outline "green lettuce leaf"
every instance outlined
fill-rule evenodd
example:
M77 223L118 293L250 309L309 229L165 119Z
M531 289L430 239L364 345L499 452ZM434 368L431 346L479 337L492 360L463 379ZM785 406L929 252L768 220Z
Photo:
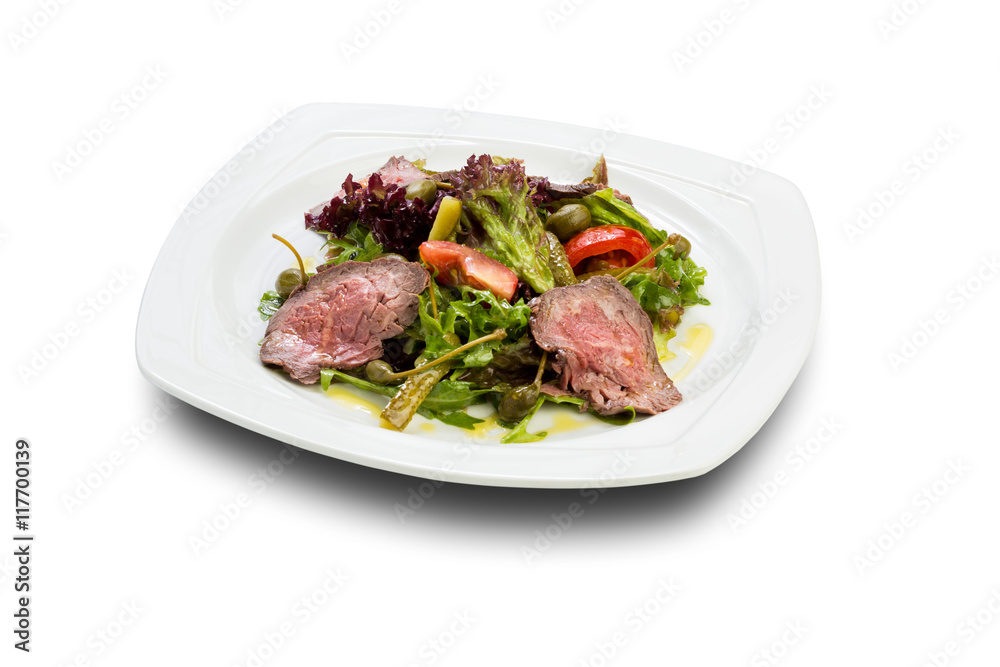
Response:
M529 199L530 189L523 165L519 160L500 161L484 155L470 157L468 164L460 173L463 184L461 191L462 202L471 215L481 224L489 240L483 250L509 267L538 293L551 289L555 284L548 264L549 249L544 237L544 223Z
M528 426L531 420L546 400L546 395L540 395L534 406L524 418L519 422L499 441L504 444L519 443L528 443L542 440L548 433L544 431L534 434L528 432Z
M485 420L474 417L462 411L456 411L451 413L435 413L433 417L447 424L468 430L473 430L477 424L481 423Z
M577 199L570 199L562 200L568 203L578 203L583 205L590 211L592 221L599 224L610 224L626 226L641 232L654 247L666 241L669 234L652 226L646 218L636 209L631 205L615 197L612 188L607 188Z
M432 360L439 357L455 348L443 338L446 333L456 334L462 342L473 341L502 327L508 335L503 341L495 340L479 344L455 358L454 367L459 368L483 367L491 362L496 351L519 340L527 333L530 314L530 309L523 299L513 304L494 296L491 292L463 286L454 291L440 289L434 283L429 289L435 289L435 298L438 310L438 318L434 317L429 293L420 295L419 317L423 339L425 343L424 359Z
M275 291L266 291L262 296L258 308L258 312L261 320L267 321L281 308L286 299L282 297Z
M349 261L371 261L384 252L383 246L377 242L371 231L354 220L349 226L347 231L340 239L328 234L327 245L331 248L340 248L341 252L330 262L336 265Z
M630 406L626 406L624 410L620 413L609 415L603 415L599 414L594 411L588 411L600 420L606 423L619 426L631 423L636 418L636 412L634 408Z
M626 425L634 421L636 414L635 409L628 405L621 413L610 415L602 415L593 410L588 410L589 414L606 423L614 425ZM557 404L563 404L563 403L581 406L585 405L584 399L576 396L560 396L542 395L548 401Z
M585 405L584 399L574 396L554 396L541 394L532 409L522 420L512 427L510 432L501 439L501 443L507 444L512 443L527 443L539 441L546 437L547 432L543 431L535 434L528 432L528 427L531 420L545 402L551 402L557 404L569 404L579 406ZM628 405L623 412L613 415L601 415L592 410L587 411L603 422L615 425L627 425L635 419L636 415L635 409Z
M699 289L703 286L707 272L689 257L681 258L676 257L669 247L655 257L656 272L635 271L623 282L653 319L659 309L677 305L685 307L696 305L709 305L709 301L700 294ZM602 224L622 225L640 231L654 247L667 241L669 234L652 226L645 217L629 204L615 197L611 187L580 198L565 201L584 205L590 212L592 221Z
M442 380L436 384L417 410L418 414L429 419L437 419L445 423L467 429L471 429L483 420L470 416L463 411L465 407L484 402L491 389L476 389L471 383L447 380ZM327 390L334 381L339 381L370 392L390 398L394 396L398 390L398 386L377 384L335 369L321 369L320 381L323 391Z

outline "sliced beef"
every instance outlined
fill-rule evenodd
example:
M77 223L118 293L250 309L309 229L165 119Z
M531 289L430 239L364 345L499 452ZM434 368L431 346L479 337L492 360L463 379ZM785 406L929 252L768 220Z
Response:
M545 182L544 187L545 191L552 199L575 198L579 198L585 195L594 193L606 187L595 183L585 182L574 184L557 184Z
M351 261L324 269L311 278L305 287L297 287L270 320L260 351L262 363L281 366L295 379L307 384L316 383L323 368L351 369L381 357L383 353L382 340L399 335L418 315L419 295L428 285L429 277L425 269L418 264L391 258L381 258L369 263Z
M546 180L537 179L549 200L554 200L570 198L575 199L608 188L607 184L601 184L590 182L583 182L575 184L556 184L550 183ZM631 205L633 203L631 198L615 189L613 192L614 197Z
M402 157L390 157L386 164L381 167L376 173L380 175L383 185L388 185L392 184L402 186L406 185L413 181L430 178L430 176L411 162Z
M631 406L638 412L653 414L665 411L678 404L683 399L660 365L655 347L651 322L632 294L615 279L608 276L595 276L579 284L551 289L531 301L530 329L537 345L555 355L552 368L560 375L555 383L543 385L543 391L551 395L575 395L585 399L599 414L615 414Z
M608 188L608 170L605 158L602 154L594 168L591 176L577 184L550 184L547 179L536 179L549 200L555 200L567 198L578 198ZM612 196L630 205L633 205L632 199L614 188Z

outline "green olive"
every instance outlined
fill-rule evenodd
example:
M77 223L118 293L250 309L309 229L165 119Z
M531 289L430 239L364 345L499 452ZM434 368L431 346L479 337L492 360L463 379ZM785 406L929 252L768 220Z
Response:
M549 215L546 224L546 228L553 233L563 242L569 241L572 237L591 226L591 214L585 206L580 204L568 204L561 207Z
M682 259L689 256L691 249L691 243L683 236L679 234L671 234L667 239L672 242L675 259Z
M275 291L283 298L287 298L295 287L302 284L302 274L300 270L290 268L281 272L275 282Z
M513 387L505 393L497 408L500 419L506 422L515 423L525 418L537 402L541 389L535 384Z
M422 199L425 203L429 204L433 202L437 191L437 187L434 181L427 179L422 179L411 182L406 188L405 199L411 199L418 198Z
M392 253L386 252L388 253L381 253L376 256L376 259L381 258L392 258L397 259L403 261L407 261L405 257L397 253Z
M394 380L393 376L395 372L387 362L379 359L368 362L365 368L366 375L371 382L378 384L389 384Z

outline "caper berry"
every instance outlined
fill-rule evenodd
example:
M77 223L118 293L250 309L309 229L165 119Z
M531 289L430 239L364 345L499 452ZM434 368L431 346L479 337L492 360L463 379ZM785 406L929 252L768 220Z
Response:
M297 269L290 268L283 271L279 274L275 282L275 291L283 298L287 298L297 285L301 285L303 281L303 277L301 271Z
M563 242L569 241L572 237L591 226L591 214L585 206L580 204L567 204L550 214L546 222L546 228L553 233Z
M525 418L537 402L540 391L539 386L535 384L512 387L506 392L499 403L497 408L500 419L506 422L513 423L518 422Z
M679 234L672 234L667 238L673 245L675 259L684 259L690 254L691 248L691 243L683 236Z
M427 179L422 179L411 182L406 188L405 198L408 199L420 198L426 203L430 204L433 200L437 191L437 187L434 181Z
M390 364L380 359L368 362L365 368L366 375L371 382L378 384L389 384L394 380L393 376L394 372Z

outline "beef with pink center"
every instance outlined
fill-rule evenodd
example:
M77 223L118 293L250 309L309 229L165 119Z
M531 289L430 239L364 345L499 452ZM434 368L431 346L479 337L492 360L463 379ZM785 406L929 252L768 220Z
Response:
M369 263L351 261L322 270L310 279L305 287L297 287L270 320L259 353L263 363L282 367L295 379L307 384L318 382L322 368L351 369L383 356L382 341L400 334L417 318L420 294L429 284L429 276L421 265L392 258L381 258Z
M682 397L659 363L653 337L652 323L633 295L614 278L607 276L595 276L579 284L551 289L531 301L531 332L537 344L554 356L552 367L558 374L556 381L543 386L542 391L551 395L573 395L585 399L586 406L603 415L617 414L630 406L638 412L652 414L663 412L680 403Z

